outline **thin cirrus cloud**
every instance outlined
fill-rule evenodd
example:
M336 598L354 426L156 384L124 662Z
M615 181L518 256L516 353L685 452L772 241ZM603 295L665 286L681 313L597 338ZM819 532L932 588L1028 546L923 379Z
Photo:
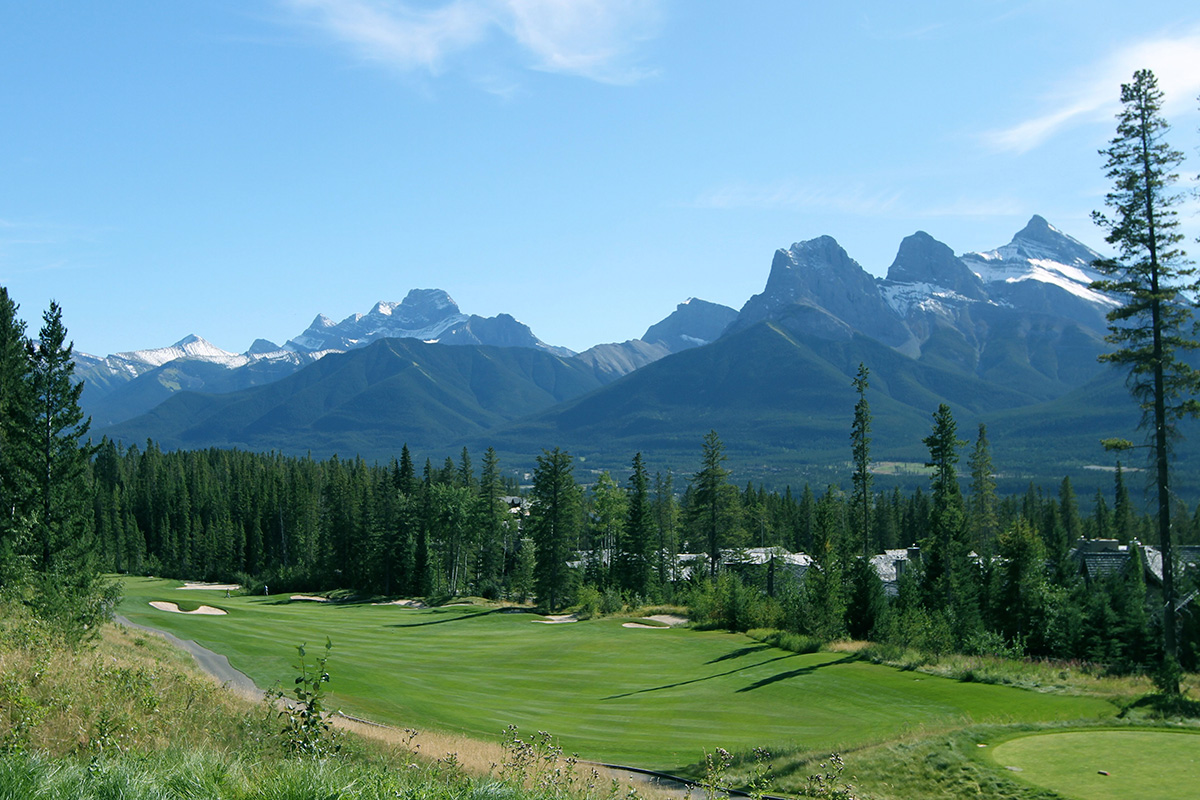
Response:
M655 35L662 19L658 0L451 0L432 8L419 8L410 0L280 0L283 6L299 21L352 49L360 58L405 73L440 74L454 58L484 44L493 34L513 40L529 56L531 69L576 76L611 84L631 84L654 73L638 63L638 45Z
M720 210L746 209L757 210L835 210L846 213L866 215L884 215L894 210L900 199L899 192L881 191L843 185L835 187L813 185L801 186L786 182L766 185L731 184L702 193L692 202L693 207Z
M1147 68L1152 70L1164 95L1164 113L1168 114L1187 109L1200 91L1200 28L1181 36L1157 38L1136 43L1120 50L1101 62L1079 72L1074 80L1063 83L1045 103L1055 105L1055 110L1022 121L1015 125L983 134L983 141L995 150L1023 153L1036 148L1064 129L1082 123L1110 119L1119 106L1119 84L1130 82L1135 70Z

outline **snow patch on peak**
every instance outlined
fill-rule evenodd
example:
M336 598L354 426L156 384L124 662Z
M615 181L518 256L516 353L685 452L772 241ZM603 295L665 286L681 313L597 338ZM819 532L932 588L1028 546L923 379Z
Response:
M391 316L393 312L400 304L394 302L378 301L369 314L370 315L380 315Z
M1121 302L1114 297L1090 288L1090 282L1082 271L1053 261L1031 259L1032 270L1024 274L1016 275L1006 278L1005 283L1017 283L1028 280L1038 281L1057 286L1075 296L1092 303L1109 307L1117 307Z
M946 313L949 306L959 306L971 303L972 299L945 288L928 282L910 282L880 281L879 290L886 304L902 317L907 317L914 311L928 311Z

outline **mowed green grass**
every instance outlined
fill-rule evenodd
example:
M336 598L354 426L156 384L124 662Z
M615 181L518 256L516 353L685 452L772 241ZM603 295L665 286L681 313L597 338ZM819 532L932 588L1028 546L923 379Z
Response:
M415 610L398 606L289 602L286 596L225 598L222 591L177 591L178 582L130 578L120 612L136 622L164 629L224 654L261 687L292 682L297 643L319 650L328 636L335 644L329 664L334 708L386 723L495 737L510 723L529 733L544 729L558 738L566 750L586 758L643 767L674 769L698 762L706 749L834 750L882 742L907 734L982 722L1029 722L1101 719L1117 710L1104 700L1041 694L1005 687L958 682L866 663L838 653L792 654L735 634L677 629L630 629L614 618L567 624L537 624L535 615L466 607ZM226 609L228 616L194 616L158 611L148 601L182 598Z
M1122 800L1127 797L1142 800L1173 800L1200 795L1200 734L1172 731L1140 730L1098 730L1094 731L1068 731L1031 735L1010 740L995 747L991 755L997 766L1019 768L1015 774L1023 780L1080 800Z

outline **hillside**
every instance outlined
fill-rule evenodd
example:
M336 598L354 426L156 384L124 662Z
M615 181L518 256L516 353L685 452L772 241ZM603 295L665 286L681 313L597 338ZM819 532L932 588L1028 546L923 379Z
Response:
M532 349L426 344L412 339L384 339L361 349L328 356L305 369L268 385L221 395L179 393L140 418L101 431L107 435L135 443L150 437L166 448L235 447L327 455L337 453L387 459L406 442L415 447L432 448L476 431L483 431L599 387L599 382L587 364Z

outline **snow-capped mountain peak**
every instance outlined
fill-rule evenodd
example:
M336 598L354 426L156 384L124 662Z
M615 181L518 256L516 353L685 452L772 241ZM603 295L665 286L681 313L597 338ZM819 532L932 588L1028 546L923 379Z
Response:
M960 259L988 287L991 294L1004 293L1003 287L1029 283L1055 287L1080 300L1104 309L1113 307L1119 302L1110 296L1090 288L1090 284L1102 276L1091 265L1100 255L1072 237L1056 229L1040 216L1034 215L1029 222L1008 244L990 251L965 253Z

